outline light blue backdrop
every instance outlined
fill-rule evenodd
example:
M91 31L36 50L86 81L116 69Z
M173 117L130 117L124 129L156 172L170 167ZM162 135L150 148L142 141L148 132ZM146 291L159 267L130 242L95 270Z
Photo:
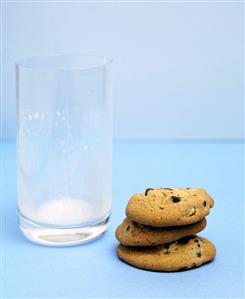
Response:
M243 17L242 3L223 2L203 3L199 2L151 3L38 3L4 2L3 7L3 88L3 137L15 137L15 89L14 60L30 56L69 53L86 53L106 55L114 59L114 137L119 138L243 138L243 132Z

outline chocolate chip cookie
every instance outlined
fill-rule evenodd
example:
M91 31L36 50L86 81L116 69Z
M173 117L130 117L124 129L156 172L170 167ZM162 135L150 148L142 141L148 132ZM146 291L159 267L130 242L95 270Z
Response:
M176 271L181 271L190 269L198 267L205 263L214 259L216 252L215 246L211 242L204 238L196 236L191 236L189 237L185 237L177 241L163 245L152 247L130 247L120 244L117 251L119 258L129 264L139 268L155 271L165 271L169 272Z
M116 231L116 237L119 242L124 245L129 246L151 246L158 245L175 241L183 237L188 236L194 235L203 230L206 226L206 220L205 218L193 224L182 226L168 227L164 228L152 227L136 223L126 218L118 227Z
M145 190L145 192L136 194L131 197L126 208L126 214L129 220L131 220L141 224L157 227L179 226L191 224L199 221L209 214L210 208L212 208L214 204L212 197L202 188L149 188Z

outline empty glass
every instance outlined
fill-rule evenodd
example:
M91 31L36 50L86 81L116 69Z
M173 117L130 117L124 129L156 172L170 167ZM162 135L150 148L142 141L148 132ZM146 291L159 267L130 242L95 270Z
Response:
M27 238L40 244L60 246L79 244L97 237L107 229L109 217L111 212L111 179L112 139L112 103L110 93L110 73L111 61L103 57L75 55L32 58L16 63L17 93L17 149L18 171L18 203L20 228Z

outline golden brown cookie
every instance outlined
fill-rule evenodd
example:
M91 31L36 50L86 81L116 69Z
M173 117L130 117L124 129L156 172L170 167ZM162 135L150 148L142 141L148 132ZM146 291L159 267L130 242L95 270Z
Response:
M139 268L155 271L165 271L169 272L174 271L181 271L190 269L198 267L205 263L212 260L216 256L216 251L215 247L211 242L204 238L196 236L192 236L190 237L185 237L179 240L172 243L167 244L154 247L128 247L120 244L117 251L119 258L129 264Z
M133 195L129 201L126 210L126 214L129 219L138 223L156 227L163 227L185 225L194 223L199 221L209 214L210 208L212 208L214 204L213 200L203 188L160 188L156 189L150 188L145 190L145 192Z
M136 223L126 218L118 227L116 231L116 237L119 242L124 245L129 246L151 246L158 245L175 241L183 237L188 236L194 235L199 232L203 230L206 226L206 220L205 218L196 223L188 225L182 226L168 227L164 228L152 227Z

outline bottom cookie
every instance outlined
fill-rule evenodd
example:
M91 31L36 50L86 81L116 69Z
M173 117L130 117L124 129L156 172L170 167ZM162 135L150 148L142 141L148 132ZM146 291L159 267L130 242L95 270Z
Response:
M119 258L127 263L136 267L148 270L157 271L163 271L170 272L187 270L193 268L201 266L201 265L210 261L215 258L216 252L215 246L211 242L204 238L197 236L192 236L188 237L185 237L174 242L167 244L161 245L154 247L131 247L125 246L120 244L117 251Z

